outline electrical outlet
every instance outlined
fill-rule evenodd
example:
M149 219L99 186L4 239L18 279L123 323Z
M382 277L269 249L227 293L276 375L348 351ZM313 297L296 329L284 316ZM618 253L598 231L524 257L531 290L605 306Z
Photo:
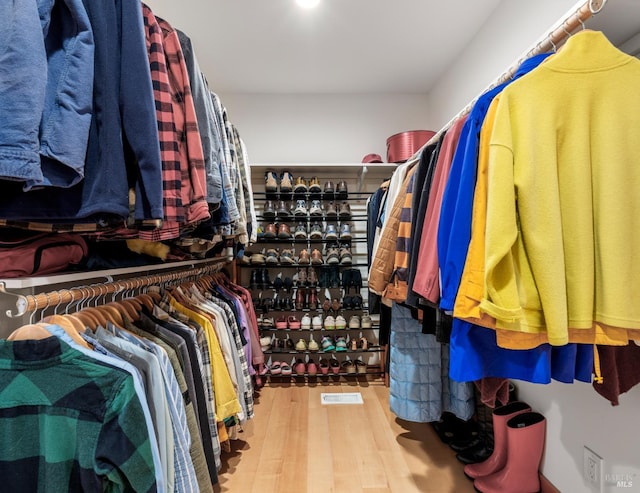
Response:
M602 473L604 460L592 450L585 446L583 452L583 475L585 480L591 485L596 487L597 492L601 492L602 477Z

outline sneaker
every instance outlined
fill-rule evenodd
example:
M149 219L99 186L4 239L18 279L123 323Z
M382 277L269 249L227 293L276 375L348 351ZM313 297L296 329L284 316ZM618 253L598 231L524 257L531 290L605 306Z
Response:
M283 264L294 264L295 262L295 251L292 249L284 249L281 253L280 258L280 262Z
M333 341L331 337L327 336L324 336L321 341L321 345L323 353L324 352L328 352L333 351L335 350L335 346Z
M292 315L288 317L287 321L287 325L290 330L300 330L301 326L301 322L294 316Z
M346 352L348 349L348 345L345 337L341 336L336 339L335 346L336 353L337 352Z
M281 372L280 374L284 376L291 376L292 374L292 369L289 364L283 362L282 364L281 362Z
M304 249L300 251L298 260L298 264L304 265L305 264L310 264L310 262L311 262L309 253L307 249Z
M310 235L309 235L311 239L322 239L323 235L322 232L322 228L320 224L316 222L312 224L311 228Z
M327 330L333 330L337 327L336 326L335 320L333 316L327 316L324 321L324 328Z
M320 182L317 176L314 176L310 181L308 191L311 193L321 193L322 189L320 185Z
M319 345L313 338L313 336L312 335L308 344L308 350L314 352L319 351Z
M291 192L293 188L293 178L292 174L288 171L284 171L281 175L280 180L280 192Z
M299 177L295 179L295 183L294 190L293 188L294 193L303 193L307 192L308 188L308 186L306 181L303 177Z
M311 263L314 265L319 265L323 263L322 253L321 253L319 249L316 248L312 250L311 257Z
M312 329L315 330L321 330L323 324L322 319L320 315L317 315L313 317L311 324Z
M347 183L343 180L341 180L338 184L336 188L336 196L339 198L343 199L348 197L348 190Z
M274 171L269 171L265 173L265 191L268 193L273 193L277 192L278 188L277 175Z
M340 228L340 239L343 240L351 240L352 236L350 227L349 223L341 223Z
M306 366L303 360L298 358L295 363L294 368L296 375L300 376L305 375L306 371Z
M296 351L302 352L307 351L308 347L306 341L303 339L299 339L295 346Z
M277 264L279 260L279 255L277 250L272 248L271 248L266 251L266 263L269 264Z
M360 327L360 319L357 315L353 315L349 320L349 329L359 329Z
M334 247L332 247L328 249L327 254L327 264L339 264L340 262L340 255L338 249Z
M347 324L346 320L342 315L338 315L335 319L335 329L337 330L341 330L346 328Z
M362 329L368 329L372 328L372 319L368 314L364 314L361 319L361 323L360 324Z
M304 330L309 330L311 327L311 317L307 314L306 314L302 317L301 322L301 329Z
M332 201L327 204L325 211L325 215L328 217L336 217L338 216L338 212L336 208L335 203Z
M347 265L352 264L352 256L351 251L349 248L342 247L339 251L339 258L340 264Z
M312 200L311 205L309 212L310 216L322 216L322 211L321 204L320 200Z
M347 219L351 217L351 211L350 206L348 202L342 202L341 206L340 207L339 214L338 214L341 219Z
M309 359L309 360L306 367L308 375L313 376L317 375L318 371L318 367L314 361L313 359Z
M302 222L297 224L294 235L295 240L296 239L307 239L307 232L305 223L302 223Z
M338 239L338 235L335 224L327 224L325 230L324 238L327 240L336 240Z
M308 213L306 204L305 200L297 200L296 202L296 206L294 212L294 216L298 217L302 216L306 216Z

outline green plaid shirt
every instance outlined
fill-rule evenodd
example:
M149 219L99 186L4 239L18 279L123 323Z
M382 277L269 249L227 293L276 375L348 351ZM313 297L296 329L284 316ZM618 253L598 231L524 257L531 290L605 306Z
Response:
M2 442L0 449L0 490L5 491L60 493L77 492L156 492L156 485L152 454L142 407L135 391L132 377L122 370L94 361L55 337L40 340L0 341L0 435Z

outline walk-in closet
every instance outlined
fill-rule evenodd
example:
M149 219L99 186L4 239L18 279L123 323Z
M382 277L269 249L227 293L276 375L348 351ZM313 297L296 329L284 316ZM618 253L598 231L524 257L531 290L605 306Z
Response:
M640 2L636 0L450 0L242 0L117 0L15 0L0 8L0 492L379 493L595 493L640 492L640 433L634 425L640 405L640 218Z

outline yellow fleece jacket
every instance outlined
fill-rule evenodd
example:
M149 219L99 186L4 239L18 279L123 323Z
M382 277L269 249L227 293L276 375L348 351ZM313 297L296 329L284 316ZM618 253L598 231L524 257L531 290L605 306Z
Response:
M556 345L567 344L570 328L589 329L598 323L614 327L640 329L640 303L636 302L640 289L640 186L640 148L637 144L640 120L640 61L618 50L600 32L584 31L571 37L560 52L526 76L508 86L502 93L497 107L490 147L488 178L485 253L485 289L480 309L506 327L515 323L519 330L542 332L546 326L549 343Z

